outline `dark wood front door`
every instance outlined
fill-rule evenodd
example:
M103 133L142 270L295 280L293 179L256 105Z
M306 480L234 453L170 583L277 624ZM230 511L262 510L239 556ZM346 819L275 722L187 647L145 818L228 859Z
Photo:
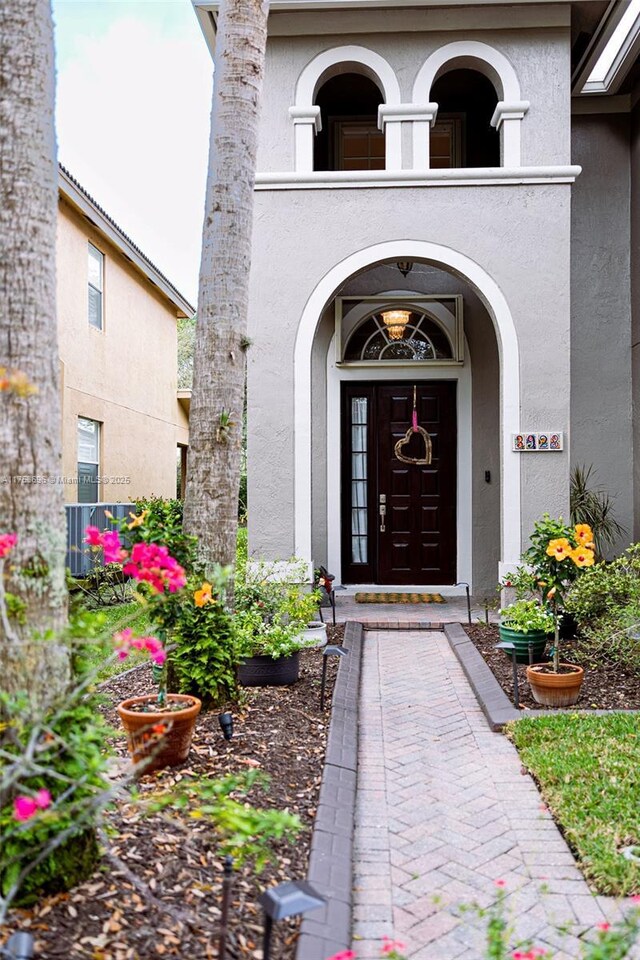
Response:
M376 583L392 585L453 584L456 579L456 383L448 381L395 384L343 384L342 453L343 579L345 583ZM431 464L406 463L396 457L395 446L412 426L414 387L419 425L428 433L432 444ZM402 452L408 459L424 459L425 444L418 434L412 433Z

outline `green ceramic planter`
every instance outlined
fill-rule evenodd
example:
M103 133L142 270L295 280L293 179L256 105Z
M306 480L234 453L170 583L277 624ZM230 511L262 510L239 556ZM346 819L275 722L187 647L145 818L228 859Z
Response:
M523 664L529 664L529 643L532 643L533 662L538 663L545 659L545 649L548 635L542 631L533 631L525 633L513 630L504 625L500 624L499 627L500 641L513 643L516 650L516 662ZM507 652L510 657L512 655Z

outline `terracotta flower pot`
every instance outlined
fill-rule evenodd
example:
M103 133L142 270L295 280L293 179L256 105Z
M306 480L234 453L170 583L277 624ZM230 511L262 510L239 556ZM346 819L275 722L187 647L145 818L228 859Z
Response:
M534 699L542 705L554 707L564 707L574 705L578 700L584 676L584 670L580 666L564 663L560 664L561 669L567 669L571 671L563 673L541 672L546 668L552 668L551 662L527 667L526 673Z
M190 695L168 694L167 699L169 703L184 702L186 708L175 711L167 711L159 709L147 712L141 712L130 708L137 704L153 702L157 700L156 695L130 698L118 705L117 710L127 734L129 751L135 763L145 762L143 773L147 773L163 767L176 765L187 759L190 749L196 719L201 709L201 700Z

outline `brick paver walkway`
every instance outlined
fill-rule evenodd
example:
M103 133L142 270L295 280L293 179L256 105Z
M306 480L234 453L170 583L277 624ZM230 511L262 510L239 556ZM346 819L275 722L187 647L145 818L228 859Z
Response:
M593 897L529 776L524 774L515 749L503 735L490 732L458 663L442 632L368 632L365 637L361 695L360 736L355 852L354 949L362 960L379 956L383 934L405 941L410 960L481 960L484 922L467 913L460 917L458 906L475 900L484 906L494 899L496 880L505 880L510 911L519 938L533 938L535 945L555 949L557 960L573 960L580 952L579 936L587 928L619 916L619 906L609 898ZM571 932L561 936L555 927L570 922Z

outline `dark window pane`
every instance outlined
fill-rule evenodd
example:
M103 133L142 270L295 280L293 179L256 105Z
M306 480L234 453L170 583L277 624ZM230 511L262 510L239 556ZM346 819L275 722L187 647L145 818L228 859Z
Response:
M78 491L77 502L82 503L97 503L99 499L99 490L97 481L98 473L98 465L94 464L78 462Z

